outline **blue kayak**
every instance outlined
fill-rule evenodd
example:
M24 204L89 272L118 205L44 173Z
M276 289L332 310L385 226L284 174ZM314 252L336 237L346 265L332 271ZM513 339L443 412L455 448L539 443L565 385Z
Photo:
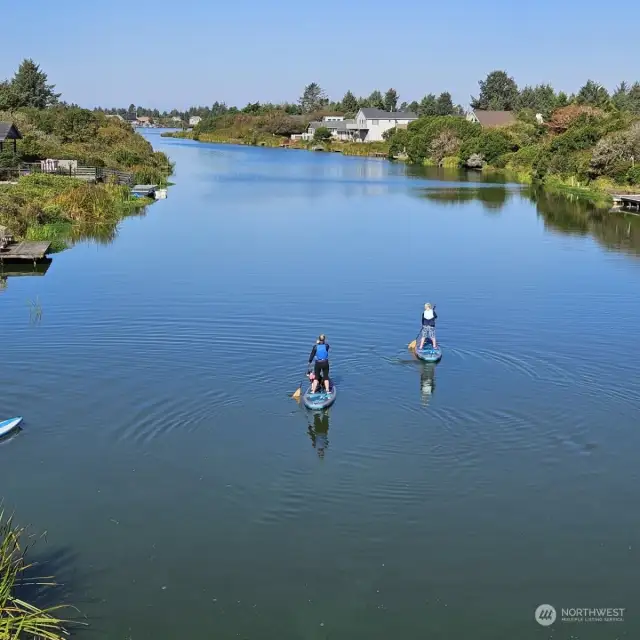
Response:
M439 361L442 357L442 351L440 347L434 348L430 342L425 342L424 348L421 350L416 347L415 353L418 358L426 362L434 363Z
M0 438L8 435L18 428L21 423L23 419L22 417L15 417L0 422Z
M332 383L328 394L323 387L314 393L311 392L311 386L308 387L303 396L303 402L306 408L313 410L321 410L330 407L335 401L337 393L336 387Z

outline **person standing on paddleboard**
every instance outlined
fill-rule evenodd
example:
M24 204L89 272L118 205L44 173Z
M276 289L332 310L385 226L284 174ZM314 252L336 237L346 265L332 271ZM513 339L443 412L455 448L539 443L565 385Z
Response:
M431 340L434 349L437 349L437 344L435 334L435 322L438 316L435 311L435 306L433 306L429 303L425 303L422 318L422 324L421 337L419 349L423 350L425 342L427 338Z
M322 377L326 392L330 393L329 368L329 350L330 346L326 343L326 336L322 333L318 338L311 352L309 359L309 367L315 358L314 369L314 374L315 378L312 383L312 394L317 391L319 379Z

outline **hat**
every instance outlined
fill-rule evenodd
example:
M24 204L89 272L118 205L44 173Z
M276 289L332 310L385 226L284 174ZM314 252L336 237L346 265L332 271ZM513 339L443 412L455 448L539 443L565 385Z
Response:
M426 308L424 309L432 308L432 306L430 302L426 302L428 303L425 303L424 307Z
M318 342L323 342L327 339L326 338L325 334L320 334L318 337Z

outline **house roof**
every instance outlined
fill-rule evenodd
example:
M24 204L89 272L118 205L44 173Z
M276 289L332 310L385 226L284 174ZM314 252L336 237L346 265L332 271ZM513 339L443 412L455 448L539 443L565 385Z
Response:
M482 126L485 127L497 127L512 124L516 122L516 118L512 111L497 111L474 109L473 112Z
M356 121L353 119L346 119L341 121L314 121L309 123L309 128L316 129L324 127L330 130L334 129L338 131L347 131L347 124L355 125Z
M416 114L409 112L388 112L381 109L373 108L361 108L360 110L367 119L419 119Z
M22 139L22 135L18 130L13 123L9 122L0 122L0 142L7 140L11 140Z

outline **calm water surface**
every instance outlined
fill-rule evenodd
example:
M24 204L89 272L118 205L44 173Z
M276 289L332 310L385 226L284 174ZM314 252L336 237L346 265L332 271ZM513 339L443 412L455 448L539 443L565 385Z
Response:
M540 638L640 638L638 555L640 551L638 320L640 316L640 237L637 219L588 214L573 202L525 193L518 187L413 171L382 161L303 152L210 145L163 139L152 131L147 136L176 162L175 187L145 215L124 221L112 243L83 242L55 257L45 277L9 277L0 298L3 323L2 416L25 415L25 430L0 446L0 494L21 520L49 533L39 555L65 584L56 594L79 606L91 624L79 637L101 639L218 638L333 640ZM308 414L288 397L299 383L312 343L320 331L328 335L340 398L325 417ZM626 607L624 623L560 624L546 630L534 621L534 609L544 602L560 607ZM443 361L430 368L413 361L407 351L426 300L437 303ZM41 321L30 319L30 300L43 308Z

